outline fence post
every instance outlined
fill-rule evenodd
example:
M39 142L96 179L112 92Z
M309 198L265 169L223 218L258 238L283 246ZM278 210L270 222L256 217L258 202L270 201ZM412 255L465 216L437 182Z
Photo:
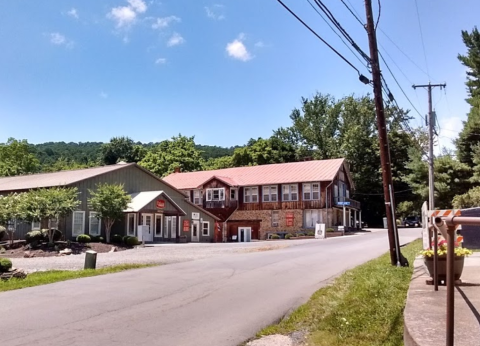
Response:
M96 252L92 250L88 250L87 252L86 250L85 260L84 269L96 269L96 266L97 252Z

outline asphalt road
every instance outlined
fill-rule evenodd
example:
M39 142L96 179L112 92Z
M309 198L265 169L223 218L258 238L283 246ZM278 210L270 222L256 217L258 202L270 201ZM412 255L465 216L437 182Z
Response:
M308 299L312 293L342 272L386 252L388 242L385 231L365 235L319 240L311 243L278 250L230 255L108 275L69 281L15 291L0 293L0 342L2 346L34 345L38 346L55 345L109 345L222 346L235 346L253 336L261 328L272 323ZM401 229L401 243L409 242L420 236L420 229Z

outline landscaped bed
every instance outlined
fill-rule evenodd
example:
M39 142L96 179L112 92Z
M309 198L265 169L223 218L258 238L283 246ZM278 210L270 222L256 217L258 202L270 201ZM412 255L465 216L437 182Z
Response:
M71 242L69 246L67 242L60 241L54 243L54 246L50 246L46 243L41 244L34 248L32 248L28 245L20 243L16 243L11 249L7 242L7 244L0 244L0 257L16 258L27 257L43 257L58 256L63 255L59 252L68 248L72 250L71 254L73 255L82 254L88 250L92 250L98 253L106 253L112 250L112 247L115 247L115 251L121 251L133 248L122 245L100 243L89 243L87 244L83 243ZM1 250L2 247L6 250Z

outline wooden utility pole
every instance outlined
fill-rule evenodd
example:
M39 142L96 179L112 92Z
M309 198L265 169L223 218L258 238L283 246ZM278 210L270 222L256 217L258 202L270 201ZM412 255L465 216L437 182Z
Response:
M367 19L366 29L368 34L372 74L372 79L376 112L377 127L380 145L380 154L382 170L383 185L388 232L390 252L391 264L399 266L408 265L400 253L398 235L396 227L394 195L391 168L390 155L383 100L382 93L381 74L379 62L378 51L371 0L365 0L366 17Z
M428 101L429 109L428 116L429 138L429 210L435 210L434 185L434 162L433 149L434 135L433 137L435 123L434 114L432 107L432 88L436 87L445 88L447 84L431 84L430 81L428 85L414 85L412 86L414 89L422 87L423 88L427 88L428 92Z

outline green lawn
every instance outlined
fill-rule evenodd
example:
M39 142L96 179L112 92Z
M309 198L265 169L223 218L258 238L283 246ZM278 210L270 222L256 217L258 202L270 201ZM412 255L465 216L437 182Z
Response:
M314 294L307 303L300 307L286 319L275 325L267 327L258 333L257 337L273 334L287 334L297 331L303 331L307 333L309 345L340 346L403 346L403 314L407 293L413 270L412 266L415 257L421 249L422 244L420 239L402 248L403 255L407 257L411 266L406 268L398 268L390 265L389 253L346 272L335 280L333 284L321 289Z
M24 279L12 279L8 281L0 281L0 292L47 284L68 280L101 275L119 272L132 269L150 267L154 265L132 264L124 264L93 270L63 271L56 270L52 271L38 272L30 274Z

